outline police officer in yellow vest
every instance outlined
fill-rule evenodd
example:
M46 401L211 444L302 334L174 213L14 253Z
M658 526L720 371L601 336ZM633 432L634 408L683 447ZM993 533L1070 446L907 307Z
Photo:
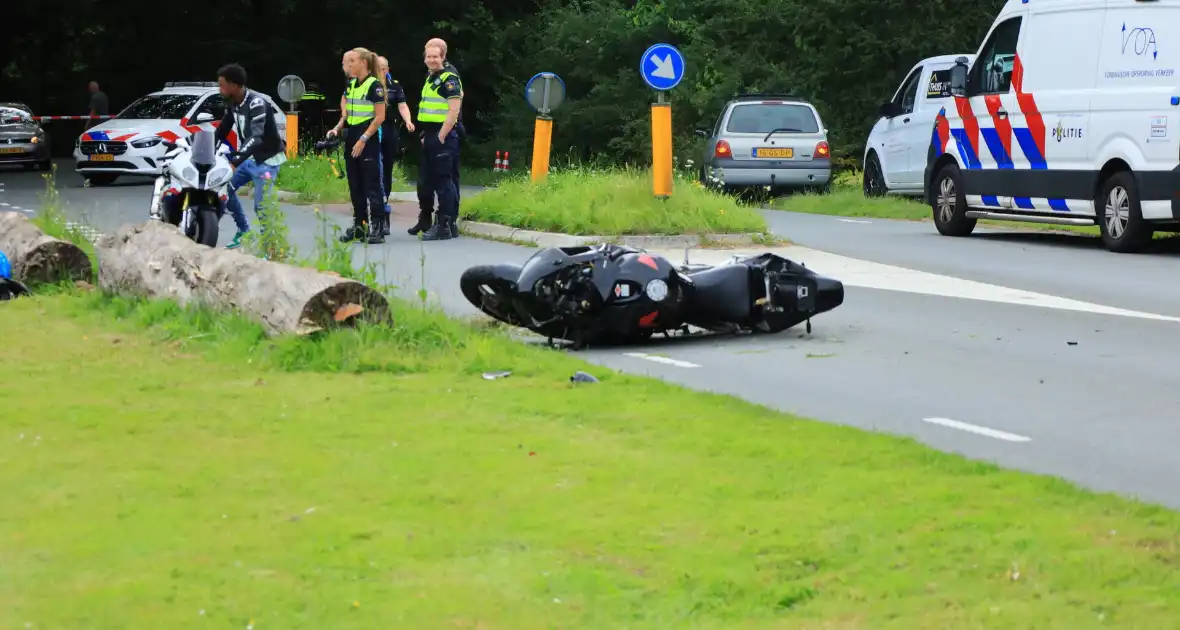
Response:
M455 126L460 112L462 87L458 77L444 68L443 54L439 46L427 46L424 52L424 61L430 73L422 89L417 119L422 138L422 151L418 174L417 188L420 210L418 222L410 231L411 235L423 230L422 240L447 240L457 236L458 200L456 185L453 176L453 166L458 154L458 136ZM431 217L436 193L438 198L438 210L432 225Z
M320 137L324 132L323 110L325 106L326 98L319 90L318 84L310 81L307 85L307 90L300 99L298 109L300 116L300 129L314 130L315 137Z
M378 74L377 55L363 48L356 48L345 53L342 65L351 78L341 100L341 120L327 133L329 137L339 135L343 128L346 170L354 213L354 224L340 239L344 242L366 240L371 244L384 243L383 224L386 219L381 176L380 147L376 135L385 117L385 95L384 78Z

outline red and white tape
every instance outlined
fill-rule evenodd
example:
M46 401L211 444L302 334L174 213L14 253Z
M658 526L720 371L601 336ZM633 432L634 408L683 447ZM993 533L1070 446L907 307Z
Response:
M99 116L32 116L33 120L44 122L59 120L102 120L113 119L115 115L103 115Z

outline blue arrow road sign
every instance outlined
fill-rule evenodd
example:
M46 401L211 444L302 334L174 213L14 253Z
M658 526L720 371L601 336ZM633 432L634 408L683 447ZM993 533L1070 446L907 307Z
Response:
M652 89L664 91L674 88L683 79L685 67L684 58L678 49L668 44L658 43L648 48L641 57L640 72L643 79Z

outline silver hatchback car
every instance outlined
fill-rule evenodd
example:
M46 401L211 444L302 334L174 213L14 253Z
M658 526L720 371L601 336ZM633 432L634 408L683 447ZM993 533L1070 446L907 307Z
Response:
M798 97L770 94L747 94L732 99L726 103L712 131L703 129L696 130L697 135L708 138L699 175L702 184L733 190L752 187L770 187L774 192L792 189L830 190L831 158L826 129L818 112L812 104Z

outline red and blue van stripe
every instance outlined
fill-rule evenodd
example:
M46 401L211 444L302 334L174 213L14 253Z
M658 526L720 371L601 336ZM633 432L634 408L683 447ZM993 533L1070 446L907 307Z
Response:
M1023 90L1024 70L1020 55L1014 55L1012 82L1018 105L1026 121L1026 128L1017 130L1017 138L1030 164L1030 168L1036 170L1048 170L1046 146L1046 128L1043 117L1036 104L1035 96ZM1062 198L1048 198L1048 204L1053 211L1070 211L1066 200ZM1032 206L1030 200L1027 205Z
M1046 127L1033 94L1023 91L1024 69L1019 55L1014 55L1012 84L1018 106L1026 122L1026 127L1014 128L1006 117L998 116L1001 106L1000 95L987 95L984 99L994 126L981 129L967 97L953 97L961 123L961 128L948 129L949 135L955 138L963 166L971 171L983 168L978 157L980 151L978 139L982 138L999 169L1014 169L1012 141L1013 136L1033 170L1048 170L1046 155ZM940 133L943 125L950 127L943 108L936 119L931 141L936 144L936 157L942 154L947 140L947 132ZM1062 198L1047 198L1048 206L1055 211L1070 211L1067 201ZM1030 197L1014 197L1013 202L1020 209L1037 210ZM982 195L983 204L999 207L998 195Z

